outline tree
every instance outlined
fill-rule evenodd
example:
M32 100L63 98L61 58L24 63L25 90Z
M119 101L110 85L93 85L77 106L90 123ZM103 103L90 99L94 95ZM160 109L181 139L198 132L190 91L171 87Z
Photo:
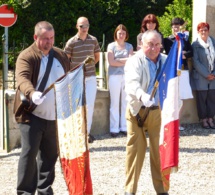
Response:
M17 21L13 26L9 28L9 41L15 40L18 46L22 41L24 36L26 41L30 44L33 40L33 36L34 25L41 20L46 20L52 23L56 32L56 40L55 45L59 47L63 47L63 44L67 39L75 34L77 30L75 26L77 18L80 16L84 16L88 17L91 25L90 28L90 33L98 38L99 42L102 42L103 34L106 36L106 45L113 41L113 34L115 27L121 23L128 28L130 36L128 41L135 46L136 44L136 37L139 32L142 19L146 14L151 13L160 16L163 14L166 5L173 0L71 0L46 0L42 1L38 0L0 0L0 4L7 4L12 6L18 15ZM0 33L3 33L3 29L0 29Z
M139 32L142 19L147 13L153 13L158 16L161 16L165 10L165 6L172 2L174 0L71 0L30 0L0 0L0 4L7 4L13 7L18 16L16 23L11 27L9 27L9 50L13 45L17 46L16 51L21 50L24 42L30 45L33 41L34 26L38 21L45 20L53 24L55 31L55 45L63 49L65 43L70 37L75 35L77 31L76 24L78 17L85 16L89 19L90 25L89 33L96 36L101 46L103 42L103 37L105 37L105 41L102 49L106 52L107 44L113 41L113 34L116 27L120 24L124 24L128 29L130 37L128 41L130 43L136 48L136 37ZM9 54L9 62L10 66L13 66L13 58ZM0 35L4 35L4 28L0 26ZM2 59L0 59L0 67L1 69ZM2 47L0 47L0 51L2 54Z
M166 8L166 10L163 15L164 16L158 17L160 27L160 31L162 32L164 37L165 37L169 36L172 32L171 31L171 20L176 17L178 17L182 18L187 22L186 26L186 30L188 30L191 36L192 34L192 0L173 0L173 3L168 5ZM191 41L191 37L190 35L190 39Z
M121 8L116 13L109 16L112 21L112 25L110 22L110 29L107 31L106 36L108 41L107 42L113 41L113 33L118 24L124 24L127 28L129 32L129 38L128 42L129 42L133 45L134 49L136 48L136 44L137 36L139 33L142 20L147 14L152 13L158 16L160 16L164 13L165 9L165 6L169 3L173 1L171 0L120 0L119 8Z
M47 0L43 1L37 0L1 0L0 4L7 4L13 7L18 16L17 22L9 29L9 34L10 40L15 40L18 45L22 40L24 35L26 40L30 44L33 40L33 36L34 26L37 22L42 20L46 20L53 24L55 29L56 35L55 45L59 47L63 47L63 42L67 40L70 37L76 34L77 30L75 25L77 20L79 16L84 16L88 17L91 24L90 33L97 37L101 42L103 32L105 32L111 27L112 21L110 16L116 13L120 9L119 2L121 0L110 0L106 1L98 0L72 0ZM1 28L0 31L3 35L3 28Z

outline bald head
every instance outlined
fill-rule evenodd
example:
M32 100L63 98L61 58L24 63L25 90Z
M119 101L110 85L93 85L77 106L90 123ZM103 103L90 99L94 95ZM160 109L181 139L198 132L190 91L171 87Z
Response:
M80 38L83 40L85 40L87 36L90 24L89 26L89 22L87 18L85 17L79 17L77 21L76 27L78 30L79 39Z
M77 25L80 24L88 22L87 23L89 24L88 18L84 17L79 17L77 20Z

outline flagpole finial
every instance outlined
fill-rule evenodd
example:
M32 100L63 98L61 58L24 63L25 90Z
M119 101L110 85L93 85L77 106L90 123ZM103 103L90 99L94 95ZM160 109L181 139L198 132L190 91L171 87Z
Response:
M180 76L181 74L181 70L178 70L177 72L177 76Z
M94 59L92 57L88 56L87 57L84 62L86 64L95 62L94 61Z
M183 32L185 31L187 23L187 21L185 21L183 25L180 26L180 32L184 33Z

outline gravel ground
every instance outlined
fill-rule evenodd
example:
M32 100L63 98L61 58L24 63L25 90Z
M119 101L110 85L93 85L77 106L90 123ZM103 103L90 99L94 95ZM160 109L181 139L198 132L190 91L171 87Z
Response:
M179 171L171 175L170 191L169 192L170 195L215 195L215 130L213 129L206 130L201 128L200 124L183 125L187 129L180 132L180 143L179 166ZM124 195L125 170L125 153L126 137L122 135L116 138L111 138L108 134L100 136L96 136L96 141L90 145L90 162L93 185L94 195ZM11 195L16 194L17 166L20 151L20 147L7 154L0 154L0 195ZM137 195L155 195L155 192L153 188L151 178L149 166L149 153L147 152L145 161L139 181ZM62 174L59 162L56 165L56 177L53 188L56 195L66 195L68 194Z

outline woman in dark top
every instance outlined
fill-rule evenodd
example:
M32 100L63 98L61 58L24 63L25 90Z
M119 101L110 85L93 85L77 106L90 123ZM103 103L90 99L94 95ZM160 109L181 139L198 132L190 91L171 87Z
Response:
M194 90L196 90L196 100L198 115L199 119L202 120L202 124L203 128L208 129L210 128L215 129L215 125L213 119L215 112L215 39L209 36L209 32L210 28L209 24L205 22L202 22L197 25L198 36L197 40L192 43L193 53L193 66L191 83Z

